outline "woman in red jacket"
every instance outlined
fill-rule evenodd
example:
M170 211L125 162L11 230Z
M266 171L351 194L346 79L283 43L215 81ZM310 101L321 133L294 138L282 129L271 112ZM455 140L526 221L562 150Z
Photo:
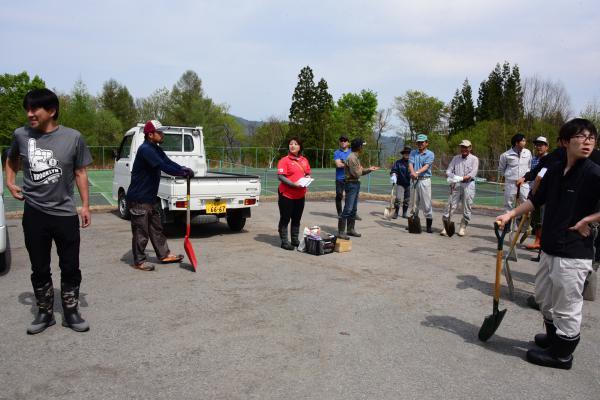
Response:
M278 229L281 240L281 248L288 250L292 250L299 245L299 238L300 222L302 215L305 201L306 187L302 182L298 182L301 178L310 177L310 166L307 159L301 155L303 146L301 140L297 137L293 137L288 140L289 153L280 159L277 166L278 170L278 178L280 182L278 190L279 196L278 203L280 214ZM291 244L288 240L288 225L291 219Z

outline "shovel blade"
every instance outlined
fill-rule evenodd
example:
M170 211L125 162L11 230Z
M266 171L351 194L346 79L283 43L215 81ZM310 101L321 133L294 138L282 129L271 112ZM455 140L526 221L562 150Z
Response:
M446 231L448 237L452 237L454 235L455 231L455 226L454 222L450 221L448 221L447 224L448 225Z
M417 234L421 234L422 230L420 222L420 218L417 216L412 216L408 218L408 223L409 233Z
M392 216L394 212L394 208L390 207L386 207L384 210L384 218L387 219L391 219Z
M184 242L184 248L187 256L194 269L195 273L197 270L197 261L196 257L191 241L190 241L188 236L186 236Z
M495 332L501 323L505 314L506 314L507 309L501 310L495 309L493 313L485 318L483 323L479 331L478 336L479 340L484 342L488 340Z

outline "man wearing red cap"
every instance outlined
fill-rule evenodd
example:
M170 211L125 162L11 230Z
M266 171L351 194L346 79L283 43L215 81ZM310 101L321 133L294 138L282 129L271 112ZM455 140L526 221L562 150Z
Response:
M131 182L127 194L128 205L131 216L132 235L132 249L134 261L134 268L144 271L151 271L156 268L146 262L145 249L149 238L154 248L158 259L163 263L173 263L182 261L183 256L171 254L164 234L159 212L159 201L157 197L161 171L173 176L193 177L195 173L190 169L171 161L159 145L164 139L163 127L158 120L150 120L144 126L145 141L138 149L134 162L131 175Z

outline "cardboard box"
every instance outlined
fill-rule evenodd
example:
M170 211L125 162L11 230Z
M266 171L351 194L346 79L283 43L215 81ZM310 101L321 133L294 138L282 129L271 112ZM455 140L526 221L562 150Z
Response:
M347 252L351 251L352 247L352 243L350 240L346 240L338 238L335 244L334 252Z

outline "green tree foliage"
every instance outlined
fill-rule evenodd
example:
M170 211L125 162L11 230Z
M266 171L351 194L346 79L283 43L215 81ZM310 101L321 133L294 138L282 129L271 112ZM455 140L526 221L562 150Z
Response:
M519 68L515 65L511 70L509 63L505 62L502 67L497 63L494 69L490 74L487 79L480 84L476 115L478 121L501 119L505 124L517 124L523 117L523 92L521 84Z
M589 102L581 113L581 117L590 120L595 125L596 129L600 129L600 101L597 100L599 99L595 99Z
M135 125L137 121L137 113L133 99L126 86L119 84L115 79L110 79L104 83L102 92L98 99L99 104L101 108L111 111L118 120L120 121L123 128L127 129Z
M61 107L59 121L61 124L80 131L83 135L88 145L95 146L113 146L121 140L124 129L122 124L110 110L99 108L97 99L90 95L85 84L79 79L69 95L60 95L59 99Z
M414 90L409 90L403 96L395 97L395 108L400 119L405 123L409 130L410 138L404 138L414 142L417 134L424 133L431 136L435 133L437 133L440 126L440 121L444 107L444 102L423 92Z
M359 93L344 93L337 102L337 114L346 126L343 133L351 137L356 137L360 136L366 138L370 136L374 125L378 102L376 93L370 90L363 90Z
M144 122L148 120L156 119L161 121L165 120L166 116L171 105L171 100L170 91L165 87L154 91L149 97L136 99L137 121Z
M450 104L449 130L451 136L474 125L475 121L475 109L473 103L471 86L466 78L460 93L458 88Z
M322 79L315 85L313 71L309 66L305 66L300 72L298 76L298 83L293 93L289 116L290 124L290 135L296 135L300 137L304 140L305 147L322 147L327 141L327 127L330 122L330 114L333 108L333 100L328 91L328 86L326 80Z
M27 118L22 106L24 97L28 91L45 87L45 83L41 78L36 75L31 80L26 71L16 75L10 74L6 74L0 75L0 145L4 146L9 145L12 139L12 132L18 127L22 126L27 122Z

